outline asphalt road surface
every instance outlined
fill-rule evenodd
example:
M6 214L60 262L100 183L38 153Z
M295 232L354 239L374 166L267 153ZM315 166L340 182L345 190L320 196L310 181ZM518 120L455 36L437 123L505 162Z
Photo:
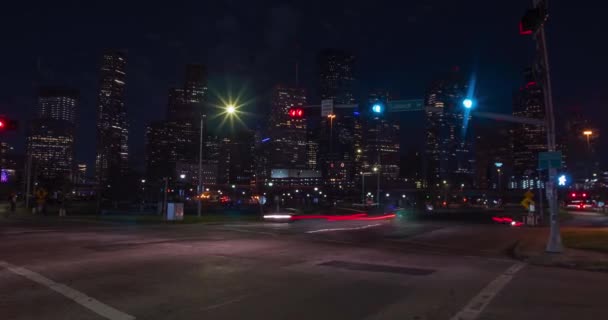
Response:
M45 223L0 222L0 319L266 319L418 319L600 319L606 316L606 300L607 274L531 266L511 259L507 253L519 238L530 235L535 229L449 222L413 222L395 220L391 221L303 221L292 223L239 223L208 225L145 226Z

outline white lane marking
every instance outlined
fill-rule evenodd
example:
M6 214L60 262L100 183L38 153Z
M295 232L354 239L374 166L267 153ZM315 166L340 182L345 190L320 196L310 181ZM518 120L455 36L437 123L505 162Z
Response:
M54 291L61 294L70 299L101 316L111 320L131 320L136 319L135 317L120 311L80 292L65 285L54 281L45 277L42 275L22 267L16 266L4 261L0 261L0 267L3 267L16 274L24 277L32 281L45 286Z
M357 227L345 228L340 228L322 229L305 232L309 234L310 234L326 232L341 231L355 230L359 230L371 228L383 225L379 223L380 224L374 224Z
M457 314L450 318L452 320L474 320L478 318L483 311L492 300L513 278L516 273L525 267L526 263L516 263L491 282L484 288L461 310Z

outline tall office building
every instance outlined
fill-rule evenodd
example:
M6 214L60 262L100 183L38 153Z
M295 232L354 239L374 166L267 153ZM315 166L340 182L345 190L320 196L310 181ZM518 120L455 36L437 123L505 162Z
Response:
M186 66L185 74L184 89L184 100L188 103L193 103L198 104L203 103L205 99L207 94L207 72L206 68L202 65L198 64L190 64ZM200 114L201 110L196 110Z
M62 120L74 124L76 117L76 108L79 95L78 91L72 89L56 87L44 87L40 89L38 100L38 119L45 119Z
M354 55L340 49L325 49L319 53L318 59L321 99L332 99L334 103L334 108L331 112L335 117L321 117L320 125L318 129L320 142L319 147L318 169L322 172L327 184L336 188L341 189L354 187L356 173L361 167L361 158L357 156L357 150L362 149L362 125L359 111L354 105L355 101L353 91L354 81L354 67L355 59Z
M317 170L318 166L318 162L319 144L318 140L313 138L314 134L308 133L307 148L307 169L313 170Z
M172 122L161 121L150 124L147 128L146 133L146 157L148 177L152 180L175 175L176 162L194 163L198 157L198 149L199 132L191 123L185 122L181 123L177 122Z
M239 185L253 185L255 182L255 170L254 151L255 145L253 132L245 131L241 131L229 138L222 139L219 144L218 171L218 184Z
M474 123L475 129L475 188L483 190L498 190L502 191L508 188L513 169L512 142L511 135L512 123L492 123L483 125L478 122Z
M146 157L148 178L153 182L164 177L178 177L177 168L178 163L184 168L198 165L201 117L206 111L207 85L206 70L202 65L192 64L186 66L183 87L169 89L168 95L167 120L153 123L148 126L146 133ZM204 121L203 144L207 144L207 133L206 117ZM208 147L203 147L203 160L206 164L209 157Z
M303 108L306 103L306 94L304 89L300 88L294 88L278 85L273 89L272 106L269 127L269 136L271 139L272 151L269 155L270 157L269 162L272 168L283 169L304 169L307 165L307 124L305 119L305 115L294 114L290 115L290 110L306 112Z
M27 154L32 160L32 175L35 179L50 181L60 180L69 181L73 175L74 163L74 151L75 117L79 96L78 91L71 89L55 87L45 87L40 90L38 97L38 116L31 124L27 138Z
M538 170L538 153L547 151L547 134L544 126L522 125L514 125L513 134L513 176L510 183L510 188L528 189L531 188L540 188L542 183L539 179ZM526 71L526 85L514 96L513 115L528 118L541 119L545 119L544 95L541 85L532 79L531 72Z
M469 188L474 182L474 162L472 129L468 124L471 117L462 106L462 102L468 94L468 82L457 68L443 75L433 82L427 94L425 102L426 114L426 125L425 170L427 187L435 188L439 185L443 188L444 181L450 186L459 186L464 185Z
M342 50L334 49L325 49L318 54L318 62L320 73L320 93L322 99L333 99L335 104L351 104L355 103L353 92L354 78L354 67L355 59L354 55Z
M97 140L96 173L98 181L104 185L118 184L121 178L128 171L128 136L129 132L125 105L126 57L124 53L116 51L108 51L103 56L100 72L100 80L98 98L97 123Z
M399 118L391 114L389 114L387 109L383 115L376 115L367 111L363 123L363 144L362 152L355 153L362 156L363 166L361 171L370 172L373 167L379 167L382 175L385 179L395 179L399 177L400 153L400 129ZM368 101L369 105L368 111L376 103L380 103L386 106L390 100L390 94L385 90L376 90L370 94Z
M318 141L319 155L317 161L317 170L321 171L327 184L337 189L347 189L355 186L355 180L358 174L359 163L356 161L358 153L362 146L362 132L361 115L356 106L351 105L333 109L332 115L335 116L331 118L325 117L321 117L321 123L318 129Z
M198 126L200 122L200 117L205 111L205 104L207 97L207 73L204 66L197 64L190 64L185 67L184 83L182 88L172 88L169 93L168 116L168 121L185 121L194 123Z

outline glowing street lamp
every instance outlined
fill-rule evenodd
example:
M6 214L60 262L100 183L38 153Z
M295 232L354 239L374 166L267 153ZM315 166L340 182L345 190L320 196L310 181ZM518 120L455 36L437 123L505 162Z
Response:
M231 115L235 113L236 111L236 107L233 105L231 104L226 106L226 110L227 114Z
M590 138L593 134L593 131L589 130L585 130L584 132L583 130L583 135L586 137L588 150L591 150L590 145Z

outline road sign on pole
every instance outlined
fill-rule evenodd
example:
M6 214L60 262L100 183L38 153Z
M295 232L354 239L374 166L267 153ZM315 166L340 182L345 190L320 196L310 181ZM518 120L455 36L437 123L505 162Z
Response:
M522 200L520 204L526 209L529 210L531 206L535 205L533 200L534 198L534 193L530 192L532 191L527 191L524 195L524 199Z
M334 104L332 99L326 99L321 101L321 115L322 117L326 117L333 113Z
M538 168L542 170L547 169L558 169L562 167L562 153L559 151L556 151L552 152L540 152L538 158L539 163L538 164Z
M424 101L420 99L416 99L412 100L393 100L388 102L387 111L390 112L401 112L420 111L424 111L425 109L424 105Z

